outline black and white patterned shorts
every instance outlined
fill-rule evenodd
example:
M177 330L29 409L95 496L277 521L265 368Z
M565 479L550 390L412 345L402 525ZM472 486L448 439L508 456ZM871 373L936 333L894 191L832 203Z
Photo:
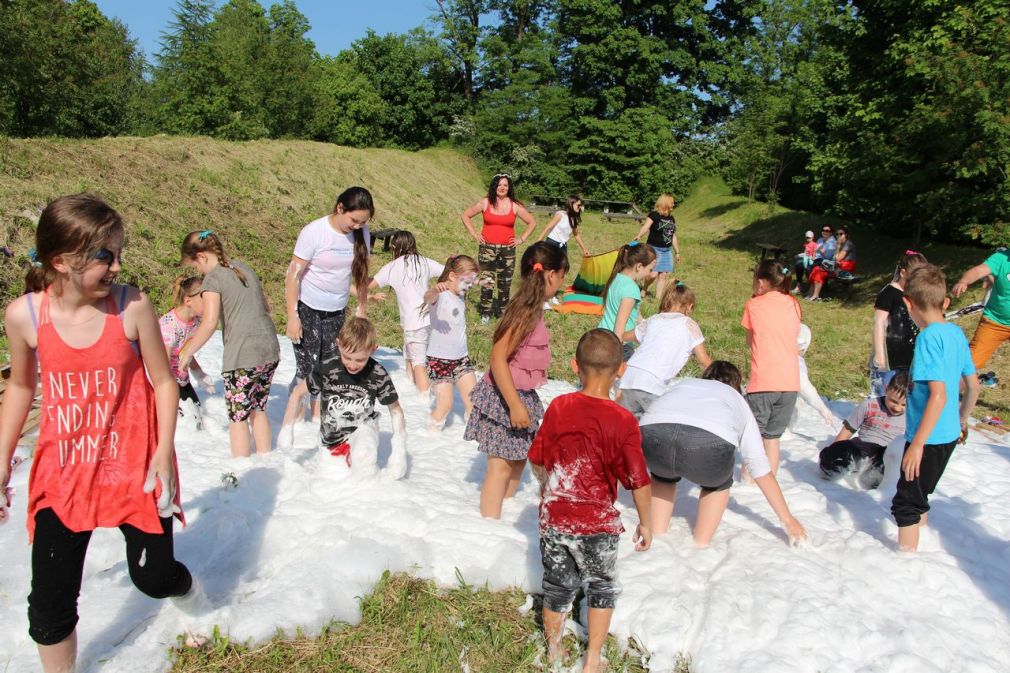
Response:
M544 604L547 609L560 613L566 612L571 606L580 587L586 583L586 600L590 608L613 609L621 589L616 577L616 566L619 536L606 533L587 535L574 535L548 529L541 531L540 542L544 571L543 578Z
M468 356L458 359L446 359L427 356L427 372L429 380L433 383L455 383L465 374L474 372L474 367Z

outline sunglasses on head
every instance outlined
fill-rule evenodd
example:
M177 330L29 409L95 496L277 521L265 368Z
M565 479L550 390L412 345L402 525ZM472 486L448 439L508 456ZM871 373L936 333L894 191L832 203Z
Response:
M110 266L117 260L122 261L122 256L121 251L118 255L105 247L99 249L93 254L92 258L99 262Z
M510 175L506 173L500 173L493 176L493 179L506 178L510 181L512 179Z

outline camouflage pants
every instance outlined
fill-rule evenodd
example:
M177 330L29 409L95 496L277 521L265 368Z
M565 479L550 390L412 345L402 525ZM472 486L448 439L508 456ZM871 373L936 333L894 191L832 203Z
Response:
M480 244L478 254L478 261L481 279L490 278L493 282L493 286L482 286L479 305L479 312L482 317L500 316L502 311L509 300L511 284L514 272L516 253L515 247L507 245L489 244ZM497 288L497 297L492 296Z

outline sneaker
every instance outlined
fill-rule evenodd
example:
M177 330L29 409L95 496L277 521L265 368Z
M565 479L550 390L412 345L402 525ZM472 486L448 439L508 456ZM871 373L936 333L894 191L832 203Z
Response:
M993 371L978 375L980 385L984 387L995 388L998 384L998 379Z

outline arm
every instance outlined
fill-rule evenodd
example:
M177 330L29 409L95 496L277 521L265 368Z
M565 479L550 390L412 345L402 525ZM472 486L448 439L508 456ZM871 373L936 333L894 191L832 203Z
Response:
M540 486L540 491L542 497L547 481L548 474L542 465L531 462L530 465L531 469Z
M699 366L703 369L707 368L711 364L712 360L708 354L703 342L696 346L692 351L693 356Z
M817 390L801 368L801 375L799 395L804 401L818 411L824 421L831 427L835 427L837 422L831 411L825 404L821 398ZM837 437L835 441L840 441Z
M636 551L644 551L650 548L653 536L650 525L651 519L651 485L646 485L632 491L632 496L639 518L639 522L633 539Z
M406 473L406 434L405 415L398 400L391 403L387 407L390 413L393 432L391 443L391 453L387 463L386 470L395 479L401 479Z
M855 434L849 427L847 422L843 422L843 426L841 428L832 443L848 440Z
M634 333L634 330L626 330L625 328L634 308L635 300L631 298L623 298L619 306L614 325L614 332L620 338L622 342L630 341L631 342L637 342L637 338Z
M557 211L552 217L537 240L540 241L544 241L549 233L553 228L560 220L561 215L561 211Z
M584 256L588 257L590 254L588 249L581 237L580 233L577 230L573 235L573 237L577 242L582 250Z
M925 443L940 417L946 402L946 389L943 381L928 380L929 395L920 424L902 459L902 471L907 481L911 481L918 477ZM974 393L977 397L977 388Z
M635 236L634 240L639 240L647 234L653 223L652 217L647 217L644 221L642 226L639 231Z
M988 276L992 273L987 264L982 263L966 271L958 281L951 289L951 295L954 297L959 297L965 292L970 285Z
M680 248L679 242L676 234L674 233L672 237L672 246L673 246L676 258L678 261L681 259Z
M471 237L480 244L485 243L483 236L477 233L472 222L472 218L483 211L486 206L487 199L482 199L470 207L461 214L461 220Z
M528 238L533 234L536 226L536 221L534 217L524 206L515 203L516 212L517 216L526 224L526 228L520 238L516 243L517 245L525 243Z
M285 334L293 343L300 343L302 336L302 325L297 310L297 305L301 280L308 268L308 261L292 255L285 278L284 292L287 315L287 320ZM210 322L205 316L202 320L202 324ZM216 321L212 324L216 326Z
M778 517L789 538L791 543L808 538L807 534L801 523L793 517L789 510L779 485L773 473L769 473L755 479L755 482L761 490L767 501Z
M201 319L201 324L193 335L180 351L179 356L179 366L180 370L187 368L195 354L212 336L218 324L221 308L221 300L219 292L203 292L204 304L204 313Z
M874 313L872 341L873 345L873 366L879 370L885 370L887 366L885 341L886 339L886 330L889 316L888 312L880 309L875 309Z
M967 422L979 396L980 386L977 375L972 374L963 377L965 385L965 391L960 404L960 419L963 439L967 437Z
M514 351L520 341L513 331L508 331L504 336L493 343L490 356L490 368L495 384L509 408L511 425L517 429L530 427L530 421L527 409L520 399L508 366L508 358Z
M0 409L0 509L8 504L5 490L10 476L11 462L21 431L30 409L38 381L37 371L38 363L33 345L28 342L29 335L34 333L34 327L31 323L26 302L32 300L30 293L22 300L16 300L9 305L6 311L4 325L8 340L11 370Z

